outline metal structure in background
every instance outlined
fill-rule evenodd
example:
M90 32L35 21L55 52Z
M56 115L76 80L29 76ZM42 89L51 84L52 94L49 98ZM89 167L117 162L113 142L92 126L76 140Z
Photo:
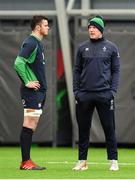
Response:
M68 1L67 10L67 14L70 15L81 15L88 16L96 14L109 15L116 15L114 16L123 15L125 16L130 15L135 15L135 9L127 9L129 8L123 9L119 8L115 9L95 9L91 8L91 4L92 0L81 0L81 3L85 5L87 4L87 6L89 2L89 7L87 8L85 8L86 6L83 8L83 6L81 6L82 8L80 9L75 9L73 8L76 0L70 0Z
M69 34L67 33L69 32L68 25L68 17L73 16L79 15L84 16L89 16L97 14L101 14L108 18L110 17L116 19L116 20L120 18L122 19L130 17L134 18L135 16L135 9L127 8L126 10L125 8L121 9L119 7L112 9L105 8L107 9L100 8L98 9L92 8L92 6L93 0L80 0L81 5L80 8L76 9L74 8L77 1L73 0L55 0L53 1L55 8L56 9L50 10L46 10L40 9L42 10L26 10L22 9L18 10L1 10L0 13L0 18L2 19L10 17L10 19L12 18L16 18L16 17L29 19L32 15L39 14L47 15L52 16L56 16L58 20L61 45L63 52L64 61L65 73L66 80L68 92L69 101L71 118L72 119L73 131L73 145L74 147L76 137L74 137L76 133L76 128L73 127L76 127L75 115L74 102L73 94L71 86L72 78L72 62L70 50ZM86 21L82 21L82 26L85 26ZM65 6L65 5L67 1L67 6Z
M57 12L58 24L60 36L60 38L62 49L64 61L65 73L67 85L68 96L69 100L69 104L71 117L72 123L73 132L73 137L72 141L73 147L75 143L74 136L74 127L76 126L75 117L75 113L74 102L72 86L73 79L72 72L72 62L71 57L70 44L69 37L68 20L66 14L65 4L63 0L55 0L56 8Z

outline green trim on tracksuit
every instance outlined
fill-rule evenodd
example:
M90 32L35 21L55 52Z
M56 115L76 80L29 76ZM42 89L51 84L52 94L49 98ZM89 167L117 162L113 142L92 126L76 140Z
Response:
M37 53L37 50L38 46L36 46L36 48L34 50L27 59L23 57L19 56L18 55L15 61L14 67L16 71L21 78L24 82L25 86L29 81L37 81L37 77L36 76L32 70L29 66L29 64L33 63L35 61Z

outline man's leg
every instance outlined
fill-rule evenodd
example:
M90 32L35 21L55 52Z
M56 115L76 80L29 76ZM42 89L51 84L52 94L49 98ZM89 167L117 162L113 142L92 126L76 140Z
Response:
M76 104L76 115L79 131L79 149L78 158L79 162L78 163L73 169L74 170L86 170L88 167L86 165L87 156L88 152L89 142L90 129L91 125L92 116L94 109L94 108L91 104L90 106L90 102L80 102ZM84 166L86 166L86 169L85 168L83 169Z
M113 161L117 163L118 156L117 147L117 146L115 130L115 122L114 105L114 99L108 100L110 99L107 99L102 101L100 100L97 104L97 109L100 119L105 135L107 150L108 159L111 160L115 160ZM117 170L119 169L117 168L116 168Z
M32 139L33 131L36 129L38 121L39 121L39 117L24 116L23 128L22 129L20 137L21 150L22 156L22 162L30 159L30 151Z
M33 131L35 131L36 128L41 114L41 110L27 109L25 109L24 112L24 119L23 126L20 137L21 150L22 156L22 162L20 168L21 169L33 169L40 170L45 169L45 168L38 166L34 163L31 160L30 155L30 151L32 139Z

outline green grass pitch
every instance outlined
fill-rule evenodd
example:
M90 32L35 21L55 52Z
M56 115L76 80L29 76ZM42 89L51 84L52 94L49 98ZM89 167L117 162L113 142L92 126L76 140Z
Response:
M34 171L26 170L28 171L19 170L20 160L21 160L20 151L20 147L0 147L0 179L135 179L135 149L125 149L119 148L119 162L120 170L116 172L109 171L109 163L106 159L106 148L93 148L89 149L88 161L89 169L86 171L71 171L76 162L77 158L77 148L74 149L70 148L59 148L37 147L33 146L31 150L31 157L33 161L40 165L48 167L47 169L42 171Z

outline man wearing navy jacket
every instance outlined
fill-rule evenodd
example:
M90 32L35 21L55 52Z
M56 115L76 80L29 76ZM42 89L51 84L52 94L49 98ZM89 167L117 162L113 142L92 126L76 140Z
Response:
M104 26L104 19L100 16L96 16L88 21L88 26L89 40L86 41L80 44L77 50L76 59L74 67L73 78L73 89L76 101L76 114L79 131L79 147L78 162L72 170L84 170L88 169L87 162L87 157L89 144L89 140L90 130L93 112L96 107L104 132L106 142L107 152L107 157L111 163L110 170L115 171L119 169L117 160L118 158L117 145L115 131L114 103L114 98L118 88L119 80L120 68L119 53L116 45L104 38L103 34Z

